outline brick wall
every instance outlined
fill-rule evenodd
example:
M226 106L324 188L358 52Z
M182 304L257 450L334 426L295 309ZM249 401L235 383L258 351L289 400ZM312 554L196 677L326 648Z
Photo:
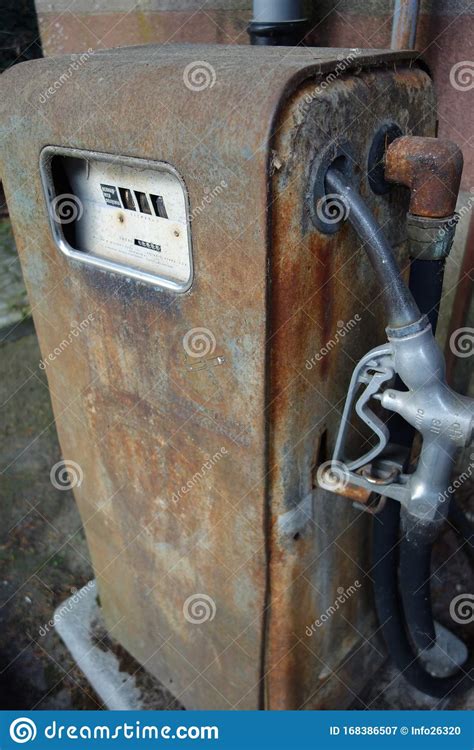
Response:
M251 0L137 0L36 0L36 4L44 54L51 55L101 48L149 43L209 43L248 44L246 27L251 16ZM455 64L470 60L470 78L471 82L474 63L474 3L470 0L425 0L422 4L416 45L432 69L439 99L439 133L462 144L466 163L463 186L466 190L474 185L474 138L472 127L473 88L461 91L451 81ZM325 46L356 47L390 47L393 2L385 0L319 0L309 4L312 9L312 30L309 36L311 42Z

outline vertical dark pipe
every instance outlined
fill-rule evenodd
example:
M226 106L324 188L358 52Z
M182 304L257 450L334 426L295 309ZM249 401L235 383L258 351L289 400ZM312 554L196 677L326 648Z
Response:
M417 28L419 13L419 0L395 0L393 19L391 44L391 48L395 50L408 49L414 49L415 45Z
M254 0L253 7L253 18L248 27L248 31L252 45L281 46L295 46L302 42L307 31L308 21L304 13L302 0Z

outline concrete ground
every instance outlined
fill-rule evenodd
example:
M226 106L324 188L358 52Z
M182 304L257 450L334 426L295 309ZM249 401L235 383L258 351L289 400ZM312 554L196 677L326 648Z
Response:
M98 709L102 705L53 628L47 625L56 607L90 580L93 576L81 523L72 495L69 491L55 489L50 480L50 468L61 458L44 373L39 368L40 354L33 326L27 321L0 330L0 399L2 418L0 428L0 483L2 520L0 534L0 709ZM454 629L449 613L449 604L455 594L473 590L467 559L452 531L446 530L435 553L433 587L438 619L448 627ZM440 704L409 687L387 663L372 682L353 708L392 709L434 708ZM99 648L113 650L126 674L137 673L144 690L154 691L153 708L179 708L154 680L149 684L147 675L117 644L113 644L105 632L100 634ZM445 705L449 708L474 708L473 693ZM457 626L457 632L474 645L473 623L466 627ZM461 488L465 507L472 500L474 485L472 481ZM9 238L9 230L4 228L2 236Z
M92 576L86 545L79 517L71 493L54 489L49 478L50 468L61 458L45 380L38 367L39 353L36 337L32 331L17 340L0 344L0 400L2 404L2 427L0 437L0 462L2 469L2 526L0 542L1 587L0 642L0 691L3 697L3 709L97 708L99 703L53 630L42 636L40 632L50 619L54 608L71 593L73 588L85 584Z

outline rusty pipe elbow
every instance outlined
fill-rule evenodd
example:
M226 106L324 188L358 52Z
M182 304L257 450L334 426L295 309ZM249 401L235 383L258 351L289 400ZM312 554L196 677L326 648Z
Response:
M385 156L385 177L390 182L401 184L409 188L411 193L409 210L412 215L429 218L445 218L453 215L457 200L463 165L463 156L458 146L451 141L429 137L403 136L396 139L388 146Z

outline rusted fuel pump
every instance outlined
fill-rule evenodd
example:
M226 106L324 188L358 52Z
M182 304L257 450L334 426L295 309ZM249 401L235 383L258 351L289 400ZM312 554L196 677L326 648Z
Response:
M392 548L397 540L401 505L407 565L416 553L426 567L426 550L448 507L436 501L449 479L454 453L472 437L472 403L452 393L444 381L442 361L426 319L434 305L413 289L421 262L439 270L438 260L414 260L409 292L396 267L408 257L407 231L412 254L445 255L452 236L452 203L438 215L426 212L420 181L412 194L409 222L405 221L409 197L401 186L387 192L387 180L415 184L419 174L403 156L436 133L436 107L431 77L415 53L350 49L255 46L145 46L93 52L81 65L69 56L23 63L1 76L0 119L2 176L51 396L64 462L81 478L72 485L84 526L106 627L112 637L190 709L340 709L352 703L385 658L373 601L369 536L374 528L375 581L380 624L395 631L386 640L403 652L396 661L404 669L409 636L421 641L417 607L410 636L397 625L404 618ZM364 437L347 431L352 401L379 440L368 456ZM336 460L347 463L349 487L320 486L333 452ZM343 498L348 489L360 501L375 492L385 496L385 508L373 517ZM415 472L409 462L413 439L408 422L428 436ZM342 423L339 406L345 401L353 363L358 362ZM330 198L348 209L333 217ZM421 528L422 548L411 544ZM354 394L358 383L366 388L361 399ZM354 245L360 234L368 254ZM430 620L422 635L433 639Z

